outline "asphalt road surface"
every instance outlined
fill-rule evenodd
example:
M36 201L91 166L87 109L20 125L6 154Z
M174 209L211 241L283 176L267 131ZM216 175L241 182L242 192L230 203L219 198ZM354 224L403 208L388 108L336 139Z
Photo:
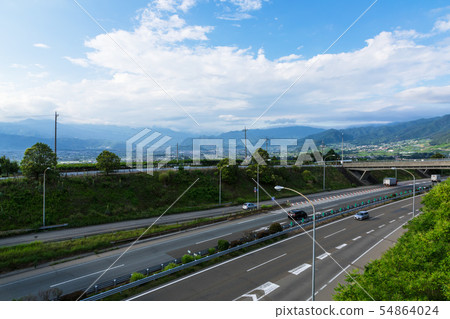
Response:
M247 301L268 300L285 301L310 300L312 293L312 239L309 231L289 238L182 278L151 290L130 299L133 300L202 300L228 300ZM352 216L318 227L316 231L317 244L316 249L316 271L315 282L316 294L327 288L329 284L337 285L334 279L355 264L364 256L372 251L375 246L385 238L400 229L412 217L411 204L411 199L407 199L369 210L371 219L362 221L354 220ZM416 198L417 214L420 207L420 198ZM367 293L371 299L369 289Z
M0 276L0 300L9 300L29 295L37 295L39 291L55 287L62 289L64 293L85 289L95 281L114 261L118 260L114 265L99 281L111 280L122 275L128 274L141 269L167 262L186 254L188 250L195 252L215 246L218 239L234 240L241 238L244 232L268 227L272 222L288 223L289 221L283 209L274 211L227 222L220 223L162 237L143 241L135 245L127 253L120 257L127 247L105 253L95 254L71 261L55 265L25 270ZM316 211L322 211L364 201L386 194L411 188L411 183L406 183L395 188L373 187L348 190L315 196ZM304 234L290 240L285 245L292 247L277 255L270 256L270 258L256 254L251 258L252 263L261 259L261 263L278 256L279 261L289 260L291 255L311 256L310 242L308 245L308 235ZM318 242L322 243L319 234L325 230L330 229L337 233L329 237L324 243L327 252L330 248L327 243L336 243L351 231L358 231L373 224L381 218L373 215L370 221L356 222L350 218L344 219L350 223L345 230L339 229L335 230L334 223L322 227L318 234ZM236 291L232 289L228 291L225 287L215 292L208 290L212 300L233 300L241 295L235 296ZM255 271L249 272L248 277L242 278L242 284L247 282L246 288L257 289L250 284L256 282L252 279L259 271ZM225 284L230 283L235 276L234 272L224 272L220 277ZM400 222L400 219L395 223L388 220L382 228L389 229ZM193 300L205 300L202 295L193 294ZM355 241L354 246L361 246L362 241ZM183 294L177 300L189 299ZM281 269L275 278L282 275ZM375 224L374 233L379 230ZM322 261L318 260L317 270ZM371 244L371 240L361 248ZM417 185L425 186L428 182ZM318 256L321 248L317 248ZM274 282L272 278L266 282ZM307 274L307 268L302 276ZM292 267L301 266L303 263ZM305 206L299 202L299 206ZM385 207L397 207L392 205ZM304 286L309 285L305 281ZM160 300L166 300L164 296ZM344 249L341 254L348 250Z

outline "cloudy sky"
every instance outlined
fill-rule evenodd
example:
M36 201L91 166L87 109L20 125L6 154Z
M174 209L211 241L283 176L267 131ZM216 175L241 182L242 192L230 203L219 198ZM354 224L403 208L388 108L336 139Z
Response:
M304 125L328 128L404 121L450 114L450 8L448 1L398 0L331 0L311 1L289 0L157 0L151 1L85 0L16 0L0 2L0 122L8 122L29 118L50 119L57 110L63 122L99 123L133 126L166 127L174 130L211 133L240 129L288 125Z

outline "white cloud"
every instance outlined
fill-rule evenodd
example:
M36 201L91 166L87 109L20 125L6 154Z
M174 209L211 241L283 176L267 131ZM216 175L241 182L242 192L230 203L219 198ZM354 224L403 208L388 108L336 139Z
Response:
M29 114L42 114L44 109L57 106L67 120L147 126L155 125L183 129L196 129L195 123L172 101L173 96L201 125L200 130L209 131L238 129L251 123L310 66L306 73L272 108L256 125L273 125L282 123L310 125L373 123L386 121L386 114L394 114L398 120L412 116L448 112L449 88L447 79L450 73L450 42L422 44L423 37L413 30L398 30L391 32L382 32L367 40L364 46L354 51L314 56L309 59L291 53L275 60L267 59L262 49L256 55L251 50L225 46L208 46L208 36L213 36L213 26L189 25L181 16L180 10L181 1L167 1L141 11L138 27L131 31L119 30L111 32L111 36L152 78L148 77L107 35L99 35L85 42L89 50L83 58L64 57L73 64L106 70L109 75L101 79L87 79L77 83L56 82L44 83L31 90L0 86L0 120L12 115ZM152 77L169 93L171 98L153 82ZM432 37L427 37L427 43L432 42Z
M238 7L240 11L245 11L243 12L258 10L262 8L262 0L229 0L230 3ZM223 0L221 1L225 1L227 0Z
M444 18L443 19L445 20L438 20L434 25L433 31L444 32L446 32L450 30L450 15L448 15Z
M48 49L51 47L47 45L42 43L36 43L32 45L35 46L33 47Z
M87 59L81 58L73 58L66 56L63 58L74 64L83 67L88 67L89 65L89 63Z

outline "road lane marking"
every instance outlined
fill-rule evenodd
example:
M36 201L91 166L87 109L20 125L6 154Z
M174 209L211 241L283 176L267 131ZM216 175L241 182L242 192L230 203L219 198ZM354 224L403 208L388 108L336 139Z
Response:
M399 219L401 219L405 217L404 215L402 216L400 216Z
M262 227L256 230L253 231L256 232L267 230L269 228L266 226L264 227Z
M311 265L306 263L304 264L303 264L287 272L294 274L294 275L298 275L302 272L306 270L311 267Z
M322 260L324 259L330 255L330 253L325 253L321 255L316 258Z
M381 224L383 225L378 226L378 228L381 228L385 226L385 224Z
M343 228L343 229L331 234L324 237L324 239L332 236L338 233L346 230L346 228Z
M369 234L373 232L374 230L373 229L367 232L365 233Z
M337 277L347 270L350 266L351 265L346 265L348 266L343 269L331 279L327 282L330 283L334 281Z
M284 254L274 258L261 264L247 270L247 272L248 272L255 269L260 267L261 266L266 265L264 264L270 263L270 262L285 256L286 255L288 254L286 253L284 253Z
M237 224L241 224L249 222L250 222L258 219L256 218L254 219L248 220L237 223Z
M363 237L361 236L359 236L353 239L353 241L355 241Z
M326 283L325 285L320 288L319 291L321 291L328 286L327 285Z
M406 204L408 205L401 206L401 208L405 208L412 205L413 204Z
M408 215L414 214L413 213L413 212L409 212Z
M135 300L146 295L150 294L188 279L222 266L229 263L233 262L269 248L305 235L313 231L308 229L308 231L301 233L285 239L281 240L277 242L255 250L232 259L228 260L192 274L173 281L130 298L125 300L129 301ZM353 218L353 216L348 216L330 223L318 227L315 229L320 229L326 227L328 227L334 224L342 222L349 219ZM407 198L378 207L369 210L372 211L394 205L404 201L411 199ZM400 228L405 224L403 224L398 228ZM417 196L422 197L423 195Z
M212 240L227 236L232 234L233 233L229 233L224 235L223 235L212 238L209 238L209 239L194 243L197 244L195 245L199 244Z
M271 282L268 282L244 294L233 300L234 301L242 300L242 301L246 300L243 298L251 298L252 301L257 301L261 299L280 287L280 286Z
M341 245L336 247L336 249L341 249L345 247L346 246L348 245L344 243L344 244Z
M56 284L50 286L50 288L52 288L61 285L78 280L84 278L101 273L105 271L106 270L102 270L100 271L86 275L69 280ZM125 265L123 264L116 266L109 269L110 270L122 267Z
M384 215L384 213L381 214L376 216L374 216L374 218Z
M398 230L404 226L407 222L404 223L395 229L387 235L384 237L371 247L362 254L351 263L352 264L354 265L356 262L357 261L366 254L380 243L391 235Z
M395 220L391 220L391 221L388 222L391 223L395 222Z

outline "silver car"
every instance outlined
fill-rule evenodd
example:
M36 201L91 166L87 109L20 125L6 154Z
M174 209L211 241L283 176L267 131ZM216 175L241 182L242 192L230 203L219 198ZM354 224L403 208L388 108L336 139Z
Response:
M245 210L252 209L256 209L257 207L257 205L253 203L244 203L242 207Z
M359 220L369 219L369 215L368 211L360 211L354 215L354 219Z

